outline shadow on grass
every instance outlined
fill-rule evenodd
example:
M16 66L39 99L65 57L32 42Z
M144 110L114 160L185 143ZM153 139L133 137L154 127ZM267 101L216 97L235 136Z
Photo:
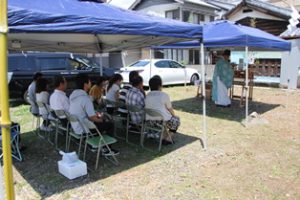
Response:
M216 107L216 106L212 101L208 100L206 102L207 112L207 116L215 118L218 118L232 121L236 121L241 122L245 117L245 107L240 107L240 101L236 99L232 99L232 103L230 108L224 108ZM193 97L195 98L190 98L172 102L173 107L177 110L190 113L202 115L203 109L202 99L197 97ZM253 112L258 112L256 113L262 114L276 108L277 107L281 105L279 104L269 104L261 102L251 101L249 101L249 115Z
M25 180L30 184L33 189L39 193L42 198L48 197L54 194L56 194L100 180L127 170L156 159L173 151L199 139L197 138L179 133L175 135L176 144L168 146L163 146L161 152L157 152L158 143L147 139L147 144L151 146L154 151L148 151L138 146L127 145L125 141L121 140L112 147L121 151L117 157L120 163L120 166L115 166L101 156L98 171L89 171L88 175L74 180L69 180L58 173L58 168L57 161L61 160L61 157L54 147L45 140L38 137L32 132L22 133L22 142L28 147L22 154L24 158L23 162L14 161L14 166ZM87 163L90 168L94 169L96 154L88 151L89 157L88 155ZM60 147L64 149L64 136L60 136ZM139 141L139 135L133 136L134 140ZM78 146L74 146L71 150L77 150Z

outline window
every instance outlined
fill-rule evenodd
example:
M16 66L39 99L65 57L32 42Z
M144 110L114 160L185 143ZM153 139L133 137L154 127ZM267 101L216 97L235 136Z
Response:
M150 63L149 61L138 61L130 65L130 67L144 67Z
M170 68L169 61L159 61L155 63L155 66L159 68Z
M179 64L179 63L172 61L170 61L170 64L171 68L182 68L184 67Z
M76 56L75 59L77 61L88 67L93 68L100 68L100 65L92 59L87 57L80 56Z
M158 58L163 59L164 57L164 51L162 50L154 50L154 58Z
M210 16L210 22L215 20L215 17L214 16Z
M192 18L193 14L192 16L190 11L183 11L183 21L186 22L192 23L193 22Z
M166 11L165 14L166 18L178 20L180 20L180 18L179 9L174 10Z
M200 61L199 50L189 50L189 64L200 64Z
M205 16L202 14L194 13L193 16L193 23L198 24L202 24L200 23L205 21Z
M27 61L27 57L23 56L12 56L8 58L8 65L9 71L32 71L30 70L34 71L35 70L30 67L32 66L28 66Z
M68 62L69 60L69 65L70 65L72 70L82 70L86 69L86 65L85 65L81 62L80 62L75 59L69 59Z
M172 60L177 60L178 56L177 58L178 55L178 53L177 49L173 49L172 52Z
M42 70L67 70L68 68L68 64L67 59L69 58L63 57L52 57L50 58L38 58L37 62L41 69Z

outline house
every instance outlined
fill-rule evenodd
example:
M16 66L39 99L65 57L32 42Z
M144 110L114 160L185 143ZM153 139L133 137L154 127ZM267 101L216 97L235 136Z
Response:
M109 3L112 5L121 7L121 8L138 11L146 14L153 15L161 17L168 18L190 23L203 24L206 22L214 21L217 15L215 10L222 10L218 7L201 0L134 0L111 0ZM191 64L191 65L200 63L199 50L190 50L176 49L170 50L155 50L151 56L157 58L164 58L176 60L184 64ZM150 59L150 48L144 48L140 49L128 50L123 53L123 64L127 65L137 60L142 59Z
M290 52L284 52L282 56L282 66L281 71L280 84L282 87L286 87L290 89L296 89L297 87L300 88L300 64L299 60L300 52L300 12L298 15L296 10L293 13L293 19L298 20L298 23L296 22L293 28L291 27L284 32L280 35L281 37L290 41L292 46Z
M225 14L230 10L234 8L239 1L229 0L205 0L206 3L210 4L219 8L219 9L215 11L216 15L215 20L223 19Z
M300 0L267 0L267 2L271 3L276 6L290 8L291 5L295 7L298 10L300 10Z
M270 2L255 0L243 0L238 4L231 10L226 13L224 17L229 20L234 21L240 24L257 28L270 33L274 35L278 36L285 31L289 23L289 20L291 16L291 11L290 9L273 5L274 1L268 1ZM265 50L263 51L253 51L249 53L251 58L253 62L253 66L257 76L267 76L278 77L278 82L279 84L279 79L281 67L282 52L278 52ZM238 63L240 59L245 59L244 51L233 51L231 59L234 62Z
M287 26L289 23L288 21L290 17L291 11L290 9L279 7L267 2L256 0L242 0L237 6L225 14L224 17L229 20L237 22L243 25L254 27L265 31L278 36L285 31Z

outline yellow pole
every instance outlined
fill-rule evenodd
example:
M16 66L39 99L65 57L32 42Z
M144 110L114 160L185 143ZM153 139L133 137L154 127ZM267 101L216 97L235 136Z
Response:
M8 30L7 23L7 0L0 0L0 77L1 75L0 82L0 103L1 117L2 139L3 157L5 189L6 193L6 200L14 200L14 189L13 185L12 164L11 148L10 139L10 127L11 123L9 113L8 91L7 70L7 34Z

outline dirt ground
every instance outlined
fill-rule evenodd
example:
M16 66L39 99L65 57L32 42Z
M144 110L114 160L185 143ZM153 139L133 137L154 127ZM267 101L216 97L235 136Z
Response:
M115 166L101 158L99 170L90 172L87 176L70 181L58 173L56 162L62 158L55 149L49 143L35 135L32 131L32 118L28 111L28 106L21 105L11 108L12 119L21 123L22 127L22 141L28 148L23 152L24 162L14 161L14 169L15 191L17 199L76 199L153 200L160 199L164 200L203 199L290 199L296 200L300 198L300 91L293 91L271 88L254 88L254 99L250 103L250 113L257 112L260 116L260 122L244 127L241 123L244 117L244 108L240 108L238 99L234 100L231 108L217 108L209 101L207 106L208 144L207 152L202 149L200 139L202 135L202 102L200 98L195 98L195 86L186 87L177 86L163 89L170 95L177 114L181 119L181 126L175 138L176 143L172 146L164 146L161 152L155 152L147 151L137 146L128 145L121 139L115 147L119 149L121 153L118 157L121 166ZM88 162L89 167L94 167L94 162L91 158ZM62 137L60 137L61 146L64 142ZM94 154L90 153L93 159Z

